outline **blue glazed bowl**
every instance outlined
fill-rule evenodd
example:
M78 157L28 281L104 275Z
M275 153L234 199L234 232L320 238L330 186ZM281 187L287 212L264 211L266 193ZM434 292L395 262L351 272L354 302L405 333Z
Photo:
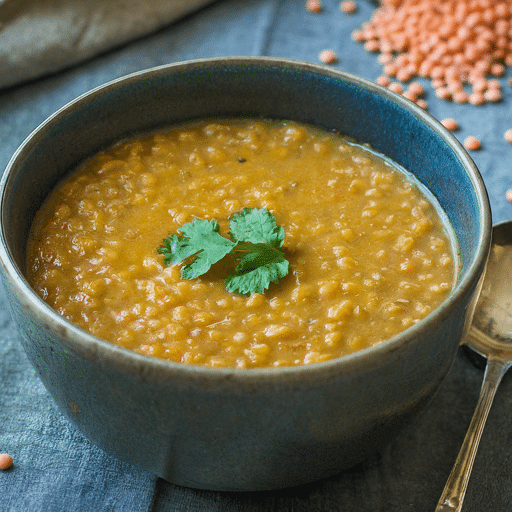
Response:
M297 485L331 475L368 457L390 439L404 423L430 400L441 384L468 329L487 258L491 234L491 215L484 185L474 163L453 136L426 112L407 100L367 80L320 65L268 58L221 58L180 63L144 71L114 81L85 94L57 112L30 135L10 161L0 184L0 256L2 277L26 353L63 413L91 440L106 451L176 484L218 490L265 490ZM50 190L75 164L104 146L131 134L194 118L239 115L292 119L331 128L371 145L415 174L434 194L446 212L459 241L461 267L454 290L446 301L421 322L382 344L339 359L301 367L252 370L211 369L177 364L133 353L88 334L62 318L34 293L24 277L26 237L35 213Z

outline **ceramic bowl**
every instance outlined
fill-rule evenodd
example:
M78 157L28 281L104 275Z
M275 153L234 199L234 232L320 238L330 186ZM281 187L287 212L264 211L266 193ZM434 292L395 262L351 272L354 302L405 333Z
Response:
M107 452L174 483L191 487L218 490L265 490L297 485L331 475L359 462L380 449L435 394L451 366L469 324L489 249L492 219L484 185L474 163L455 138L430 115L406 99L367 80L324 66L282 59L234 57L184 62L147 70L114 81L85 94L55 113L31 134L11 159L0 183L0 255L2 276L13 316L20 330L24 349L61 411L92 441ZM449 218L458 239L461 267L455 287L448 299L424 320L380 345L327 362L292 368L246 370L212 369L172 363L131 352L90 335L63 319L34 293L24 277L26 237L36 211L55 183L80 161L106 145L131 134L195 118L240 115L291 119L323 126L368 143L416 175L437 198Z

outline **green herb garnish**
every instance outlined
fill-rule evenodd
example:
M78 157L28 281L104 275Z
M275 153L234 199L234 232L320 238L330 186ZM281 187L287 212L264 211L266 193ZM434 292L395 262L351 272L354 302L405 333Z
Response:
M229 254L239 261L234 272L225 281L227 291L246 294L263 293L271 283L276 283L288 274L289 264L282 249L285 237L284 228L277 225L274 216L267 209L247 208L231 216L229 239L220 235L217 221L199 220L195 219L179 228L178 233L164 239L157 251L165 256L165 264L174 265L192 257L191 262L184 265L181 270L181 276L186 279L193 279L204 274L216 263Z

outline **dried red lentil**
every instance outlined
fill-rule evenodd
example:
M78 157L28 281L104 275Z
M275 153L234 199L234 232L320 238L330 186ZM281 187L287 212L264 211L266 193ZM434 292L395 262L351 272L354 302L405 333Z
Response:
M438 97L457 102L478 105L488 102L495 102L501 100L501 93L486 80L487 76L503 76L506 64L512 63L512 5L511 1L479 0L445 0L441 3L430 0L381 0L381 6L375 10L370 21L364 24L361 29L353 32L352 39L365 43L365 48L371 51L380 51L385 74L406 82L416 75L431 79ZM463 88L468 87L469 93Z
M418 99L416 94L415 93L410 91L411 90L407 90L403 92L402 95L403 96L411 101L416 102L417 98Z
M444 127L451 131L456 131L459 129L459 125L457 121L454 119L450 118L446 118L441 121Z
M417 105L426 110L427 108L428 110L428 103L423 99L418 99L416 102Z
M469 103L473 105L478 106L484 104L485 102L484 94L479 92L475 92L469 95Z
M452 94L452 98L454 102L459 103L468 103L469 101L469 94L466 92L462 90L458 91L456 91ZM484 97L485 99L485 94Z
M484 99L488 101L489 102L497 102L501 100L502 98L501 93L499 89L494 89L490 88L484 92Z
M350 0L345 0L340 3L340 8L344 13L351 14L355 13L357 10L357 5L354 1Z
M322 63L329 64L333 64L337 62L338 60L336 53L331 50L327 49L322 51L321 51L319 55L319 59Z
M306 10L310 12L315 12L313 13L321 12L323 9L323 5L321 1L319 0L308 0L306 3Z
M512 189L508 189L510 190L507 190L506 195L506 199L511 202L512 202Z
M415 94L419 97L423 95L424 93L424 89L422 85L418 82L413 82L409 84L408 90Z
M512 143L512 129L508 129L504 134L504 139L511 143Z
M377 83L382 86L386 87L391 83L391 79L387 76L386 75L382 75L377 78Z
M403 93L403 85L398 82L392 82L388 85L388 89L399 94Z
M481 143L479 139L477 137L473 136L469 136L465 138L464 142L464 146L469 150L473 151L480 150L481 148Z
M4 453L0 453L0 470L3 471L8 469L13 465L13 461L12 457L8 454Z

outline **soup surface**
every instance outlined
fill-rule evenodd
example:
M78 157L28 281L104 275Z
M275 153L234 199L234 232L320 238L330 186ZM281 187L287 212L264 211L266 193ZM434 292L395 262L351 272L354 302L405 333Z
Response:
M29 280L39 295L63 316L94 335L134 351L172 361L214 367L247 368L301 365L323 361L376 345L420 321L446 298L452 289L456 264L451 239L436 207L412 180L385 158L334 133L290 122L250 120L207 120L168 129L121 142L87 160L52 192L36 217L29 242L27 269ZM157 250L163 239L194 219L217 219L222 236L227 236L229 216L245 208L268 208L285 231L284 250L291 266L287 276L264 292L247 296L225 291L223 280L234 264L229 255L201 277L190 280L180 278L180 265L167 266Z

